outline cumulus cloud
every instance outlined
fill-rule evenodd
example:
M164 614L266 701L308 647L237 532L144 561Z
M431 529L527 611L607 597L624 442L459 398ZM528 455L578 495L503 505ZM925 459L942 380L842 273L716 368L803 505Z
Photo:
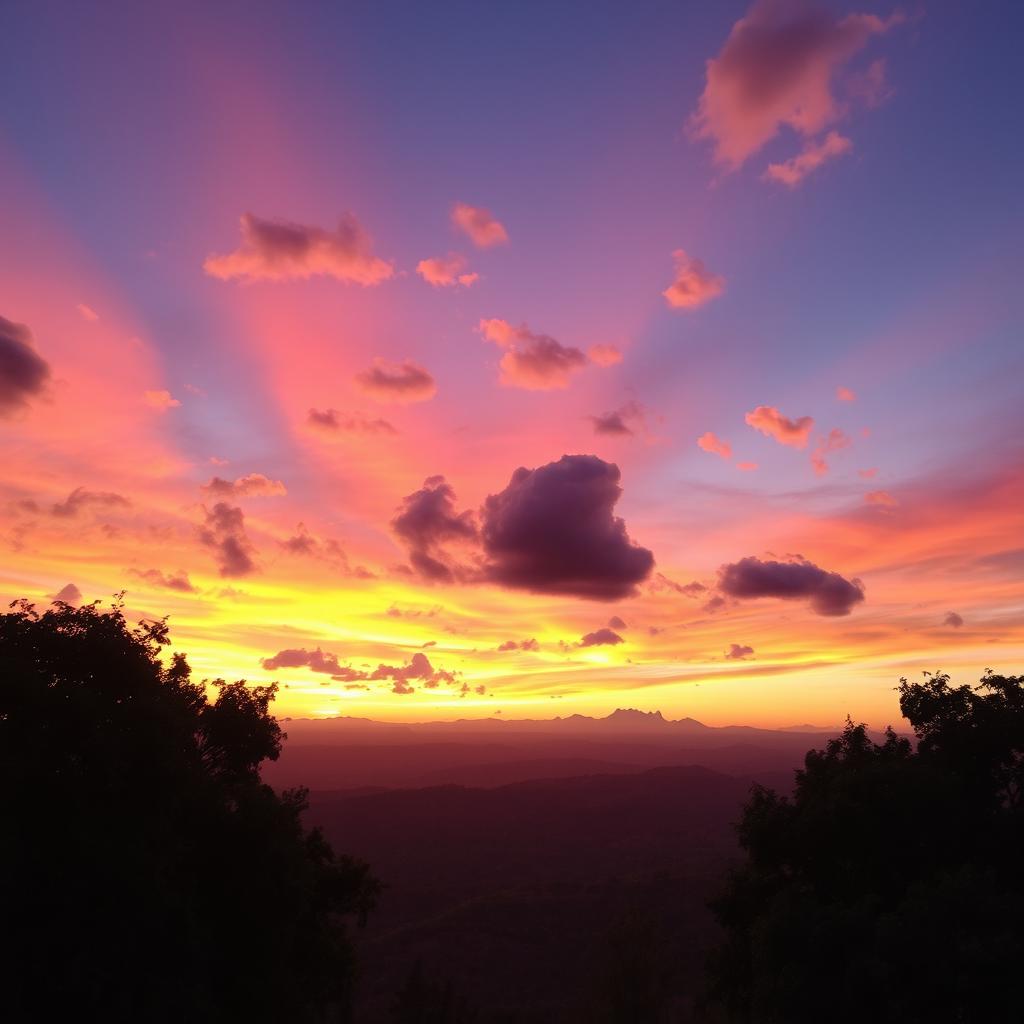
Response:
M725 288L725 279L708 271L701 259L691 258L682 248L672 252L675 265L675 275L673 281L662 293L670 307L678 309L695 309L721 295Z
M635 401L629 401L615 410L600 415L588 417L593 424L595 433L614 436L633 436L638 428L642 428L644 421L644 407Z
M69 583L53 595L52 602L62 602L71 605L76 605L80 603L82 598L82 594L79 588L73 583Z
M606 645L616 645L624 642L624 638L610 628L602 627L581 637L578 646L582 648Z
M234 498L268 496L283 496L287 494L287 490L283 482L271 479L260 473L252 473L232 481L215 476L206 484L201 486L202 491L214 498Z
M964 620L961 615L953 611L949 611L946 615L943 621L943 625L955 628L961 628L964 624Z
M31 400L44 394L51 377L50 366L35 351L31 332L27 326L10 321L0 315L0 417L12 414L27 406Z
M312 672L341 676L345 674L335 654L324 652L319 647L315 650L299 649L285 649L270 657L262 659L261 663L264 669L271 671L286 668L308 667Z
M435 380L427 370L410 360L405 360L400 363L393 363L378 357L371 368L355 376L355 381L358 387L371 398L383 402L413 403L427 400L433 397L437 389Z
M849 388L842 386L838 386L836 389L836 397L838 401L851 402L856 400L856 395L854 391Z
M609 620L607 624L609 628L617 630L624 630L628 628L626 623L619 615L613 615Z
M394 272L392 264L373 255L370 239L354 216L345 213L334 231L281 221L266 220L247 212L240 219L242 240L238 249L228 254L208 256L203 266L206 273L220 279L266 280L277 281L308 278L315 275L326 275L341 281L371 286L390 278Z
M884 509L898 506L898 501L888 492L884 490L876 490L865 494L865 502L870 505L881 507Z
M155 568L142 571L138 570L131 570L134 575L156 587L187 593L194 593L196 589L190 581L186 572L182 571L175 573L165 573Z
M794 189L810 174L826 162L851 151L854 145L849 139L832 130L821 142L809 141L800 153L784 161L769 164L764 174L765 179L783 184Z
M479 279L479 274L467 271L467 259L461 254L453 252L446 256L429 258L419 261L416 271L427 283L435 287L470 286Z
M500 319L482 319L478 327L485 338L506 350L500 362L502 384L532 390L562 389L568 385L572 373L587 365L587 356L577 348L563 345L550 336L532 332L525 323L517 328Z
M213 552L221 577L241 577L249 574L256 569L254 558L255 550L245 531L243 513L241 508L218 501L210 511L204 508L205 520L199 531L200 542Z
M539 651L539 644L537 640L533 638L520 641L510 640L502 643L495 649L499 652L506 652L515 650L528 651Z
M730 443L719 438L713 432L706 432L695 441L698 447L706 452L717 455L726 460L732 459L732 449Z
M864 588L858 579L848 580L838 573L826 571L813 563L803 559L786 562L765 561L751 555L735 563L724 565L719 569L719 589L725 595L738 599L748 599L764 597L807 601L817 614L825 616L842 616L848 614L855 605L864 600Z
M755 653L753 648L749 646L732 643L729 649L725 654L725 658L729 660L743 660L751 656Z
M832 92L837 75L873 36L882 34L903 19L898 13L886 19L870 14L853 13L840 18L828 11L798 0L757 0L744 17L735 23L719 55L707 62L705 87L690 125L696 137L713 141L715 161L728 170L735 170L786 126L807 137L813 137L841 116L845 108Z
M381 664L367 677L371 680L393 679L392 693L405 694L413 692L413 688L409 684L410 679L420 681L425 688L432 689L442 683L455 684L455 673L434 668L427 656L421 652L415 652L407 664L398 666Z
M614 600L634 594L637 585L649 576L655 561L650 551L635 544L627 534L625 522L614 514L614 507L622 493L619 468L592 455L565 455L559 460L535 469L517 468L506 489L485 499L481 535L486 558L485 577L507 587L549 594L565 594L595 600Z
M760 406L745 415L745 423L781 444L801 449L805 448L814 425L813 417L804 416L794 420L786 417L775 407Z
M360 413L346 414L331 408L322 411L311 407L308 413L307 421L310 426L326 432L366 435L395 435L399 431L389 422L381 418L368 418Z
M451 216L452 223L472 240L477 247L486 248L508 241L508 234L502 223L496 219L488 209L459 202L454 205Z
M126 508L130 506L130 502L121 495L113 492L92 491L81 486L72 491L64 501L56 503L51 506L51 514L57 517L68 518L77 516L80 511L86 508Z
M833 452L848 448L852 442L851 438L838 428L833 428L828 435L820 439L818 444L811 456L811 462L814 472L818 475L825 475L829 469L825 456Z
M172 408L176 408L181 406L181 402L173 397L168 390L146 390L143 396L145 403L150 407L160 412L165 412Z
M609 367L621 363L623 359L622 353L616 346L609 344L593 344L588 349L588 355L591 361L596 365L603 367Z
M404 497L391 526L395 533L408 546L411 566L421 576L431 581L449 582L464 572L446 551L447 544L474 542L477 538L477 528L472 511L457 512L455 504L455 492L442 476L433 476L426 479L422 488Z
M740 461L736 463L736 469L740 471L747 472L755 471L759 468L758 463L749 461Z

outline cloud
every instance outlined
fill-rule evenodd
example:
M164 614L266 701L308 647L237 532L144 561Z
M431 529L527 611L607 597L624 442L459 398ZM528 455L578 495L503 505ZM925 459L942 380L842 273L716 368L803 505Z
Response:
M877 475L878 471L877 467L867 468L858 470L858 476L864 479L872 479Z
M756 471L758 468L758 463L749 461L741 461L736 463L736 469L745 472Z
M187 593L194 593L196 589L190 581L186 572L180 571L175 574L166 574L157 569L149 569L145 571L131 570L134 575L148 582L155 587Z
M634 594L637 585L649 576L655 562L652 553L629 539L624 521L612 513L621 493L619 468L592 455L565 455L559 460L535 469L517 468L505 490L487 497L483 509L481 535L487 562L484 573L489 580L511 588L549 594L565 594L593 600L614 600Z
M241 508L231 506L224 502L217 502L211 511L204 508L205 521L199 532L200 542L212 550L221 576L226 577L241 577L249 574L257 568L254 561L255 550L244 529L244 515Z
M685 250L679 249L672 252L675 263L675 276L672 282L662 293L670 307L678 309L695 309L721 295L725 288L725 279L708 271L701 260L689 257Z
M315 275L326 275L341 281L371 286L390 278L394 272L392 264L374 256L370 240L354 216L345 213L334 232L316 227L263 219L247 212L240 219L242 242L238 249L230 254L209 256L203 264L206 273L222 280L238 279L279 281L308 278Z
M419 680L427 690L435 688L441 683L456 684L455 673L434 668L427 656L421 652L415 652L407 665L399 666L379 664L376 670L366 678L372 680L391 679L395 682L391 691L397 694L407 694L413 692L413 688L409 685L409 680Z
M961 615L953 611L949 611L946 615L943 621L943 625L955 628L961 628L964 624L964 620Z
M76 605L80 603L82 598L82 594L79 588L73 583L69 583L53 595L52 602L62 602L71 605Z
M732 564L723 565L719 571L719 588L724 594L737 599L772 597L788 600L806 600L817 614L825 616L842 616L848 614L854 605L864 600L864 586L857 580L848 580L837 573L826 571L806 559L787 562L767 561L751 556Z
M563 345L550 336L534 333L524 324L516 328L502 319L481 319L479 329L485 338L506 350L500 362L502 384L532 390L561 389L567 387L572 373L587 365L587 357L580 349Z
M629 401L615 410L596 416L588 417L593 424L595 433L599 434L617 436L633 436L636 432L635 427L643 427L644 415L644 408L635 401Z
M531 638L521 641L508 640L502 643L495 649L499 652L504 652L516 650L527 651L539 651L539 644L536 639Z
M488 209L472 206L461 202L454 205L451 216L452 223L469 237L478 247L485 248L507 242L508 236L505 227L492 214Z
M687 584L680 584L659 572L655 574L650 586L651 592L659 592L665 590L670 590L688 597L695 597L709 589L705 585L697 581L693 581Z
M218 498L232 498L278 496L287 495L287 490L283 482L271 479L260 473L252 473L232 481L215 476L206 484L202 485L200 489L211 497Z
M821 438L811 457L812 466L816 475L825 475L829 469L825 456L833 452L847 448L852 442L851 438L838 428L833 428L826 437Z
M322 411L312 408L308 412L307 421L309 425L321 431L365 435L396 435L399 431L389 422L380 418L371 419L359 413L345 414L331 408Z
M76 309L83 319L90 322L95 322L99 320L99 316L92 308L85 304L80 303L76 305Z
M606 645L616 645L624 642L624 638L610 628L602 627L602 628L584 635L579 642L578 646L582 648Z
M853 145L850 139L832 131L820 142L808 141L800 153L782 162L769 164L764 174L765 179L783 184L794 189L810 174L827 161L852 151Z
M624 630L628 628L626 623L619 615L613 615L609 620L607 624L610 628L618 630Z
M623 359L623 354L616 346L609 344L593 344L588 349L588 355L592 363L601 367L609 367L621 363Z
M870 505L878 506L884 508L889 508L896 507L899 503L889 492L882 490L876 490L865 494L865 502Z
M852 402L856 400L856 395L854 391L844 386L838 386L836 389L836 400L847 402Z
M340 665L335 654L323 652L319 647L315 650L297 649L285 649L270 657L262 659L261 664L265 670L274 671L284 668L292 668L307 667L313 672L339 676L346 675L345 668Z
M464 573L445 550L446 544L475 542L478 535L474 517L471 511L457 512L455 506L455 492L442 476L433 476L426 479L422 488L404 497L391 526L395 533L408 546L410 564L419 575L431 581L450 582Z
M31 399L38 397L44 393L51 378L51 372L48 363L34 351L32 333L27 326L9 321L0 315L0 417L12 414L28 405Z
M148 390L144 392L144 400L147 405L160 412L165 412L172 408L181 407L181 402L173 397L168 390Z
M435 380L428 371L410 360L405 360L400 364L377 358L371 368L355 376L355 382L362 391L373 399L384 402L412 403L428 400L434 396L437 389Z
M760 406L745 415L745 422L763 434L774 439L781 444L801 449L805 448L814 425L813 418L806 416L794 420L784 417L776 407Z
M64 501L56 503L51 506L51 514L57 517L68 518L77 516L80 511L85 508L126 508L130 506L130 501L119 494L111 492L91 491L81 486L72 491Z
M417 265L416 272L429 284L436 287L470 286L479 279L479 274L467 272L467 262L465 257L458 253L451 252L445 257L437 257L421 260Z
M732 643L729 649L725 654L725 658L729 660L743 660L751 656L755 653L753 648L749 646Z
M730 443L719 438L713 432L706 432L696 440L697 446L706 452L717 455L726 460L732 459L732 449Z
M868 14L853 13L841 18L797 0L756 0L745 16L735 23L719 55L706 63L706 84L690 124L694 136L713 141L715 162L729 170L735 170L786 126L809 138L842 116L844 107L833 95L832 83L846 63L875 35L882 34L904 19L898 12L887 19Z

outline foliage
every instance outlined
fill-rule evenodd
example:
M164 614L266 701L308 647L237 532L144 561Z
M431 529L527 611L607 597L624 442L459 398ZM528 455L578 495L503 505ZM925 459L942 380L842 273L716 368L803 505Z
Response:
M260 781L260 764L278 756L284 734L268 710L276 689L215 680L209 685L193 682L184 654L159 660L169 641L166 620L127 626L120 603L108 611L59 603L40 614L25 601L0 616L0 766L4 782L0 803L4 825L0 846L5 931L15 947L4 959L6 1019L35 1020L316 1022L347 1019L354 967L345 921L369 912L379 886L364 865L334 854L319 832L303 830L304 790L276 793Z
M748 859L713 906L726 935L710 964L711 996L733 1021L794 1023L828 1020L999 1022L1019 1021L1023 1012L1018 977L1024 942L1022 934L1024 826L1021 803L1024 744L1024 678L985 673L978 687L953 686L943 673L916 684L900 681L900 708L916 732L917 746L888 729L881 744L870 740L865 726L851 724L822 751L808 752L791 798L755 786L738 829Z

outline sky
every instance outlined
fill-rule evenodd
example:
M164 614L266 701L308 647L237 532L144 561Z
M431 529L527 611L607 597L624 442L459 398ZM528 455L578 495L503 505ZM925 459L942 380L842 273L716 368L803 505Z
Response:
M898 679L940 669L972 682L986 669L1020 671L1024 652L1024 471L1021 85L1017 46L1024 18L1017 4L671 3L79 4L7 3L0 53L0 600L111 602L121 591L129 619L165 616L198 677L278 681L277 714L411 720L604 714L622 705L721 724L894 723Z

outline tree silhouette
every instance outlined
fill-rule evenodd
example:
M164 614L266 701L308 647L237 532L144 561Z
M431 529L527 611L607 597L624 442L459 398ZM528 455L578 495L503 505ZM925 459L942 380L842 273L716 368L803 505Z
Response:
M379 888L365 865L335 855L319 832L303 830L304 790L276 793L260 781L260 763L278 756L283 734L268 710L276 689L215 680L209 687L193 682L186 658L177 653L164 668L159 655L169 641L165 620L128 628L119 602L109 611L58 603L41 614L25 601L0 616L0 798L4 928L8 951L2 959L5 1020L325 1022L348 1020L354 965L345 920L366 918Z
M726 935L710 962L710 995L733 1021L797 1024L806 1021L984 1022L994 1024L1024 1020L1019 974L1024 948L1022 859L1024 840L1021 794L1024 748L1024 678L985 673L978 687L951 686L948 675L936 674L918 685L900 681L900 707L918 737L916 747L889 729L880 745L871 741L864 726L849 723L841 737L808 754L791 799L756 786L738 828L748 859L713 906Z

